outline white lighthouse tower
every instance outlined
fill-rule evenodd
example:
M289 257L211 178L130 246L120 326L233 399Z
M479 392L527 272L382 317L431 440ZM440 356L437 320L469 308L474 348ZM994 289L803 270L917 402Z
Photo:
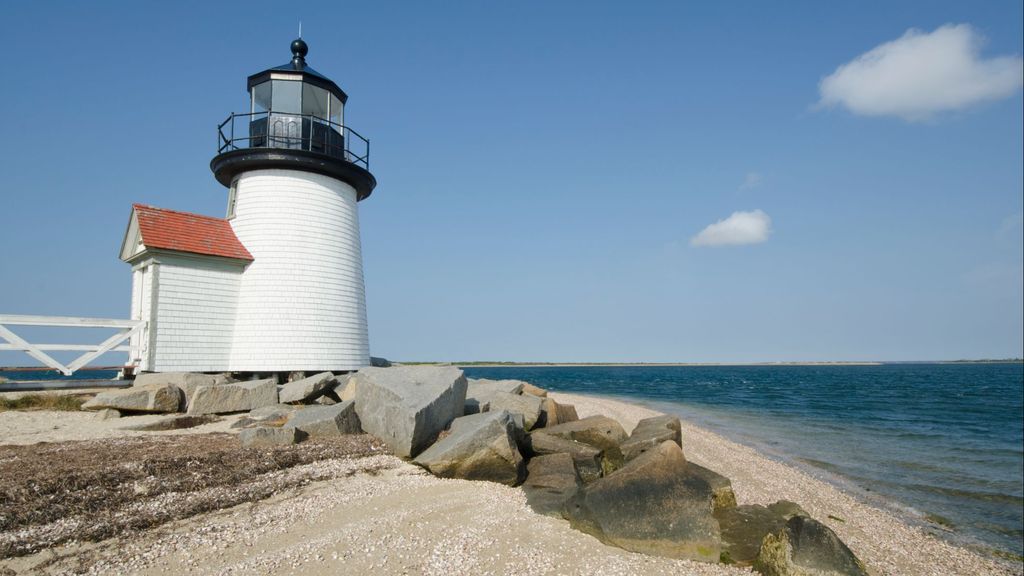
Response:
M242 276L239 288L229 370L246 372L278 372L296 370L355 370L370 363L357 202L368 197L377 183L368 169L368 141L346 126L343 112L348 97L335 83L306 65L307 44L301 38L291 43L292 61L248 77L250 112L232 115L221 128L220 152L210 164L217 181L229 188L227 217L237 237L254 258Z
M335 83L306 65L307 45L301 38L291 43L292 60L248 77L249 111L231 114L219 127L218 153L210 163L215 179L229 189L226 216L221 219L135 204L122 248L122 259L133 266L133 318L147 320L147 328L132 341L140 349L131 360L142 371L221 371L266 373L357 370L370 362L357 202L369 197L377 182L368 169L369 142L345 124L344 112L347 96Z

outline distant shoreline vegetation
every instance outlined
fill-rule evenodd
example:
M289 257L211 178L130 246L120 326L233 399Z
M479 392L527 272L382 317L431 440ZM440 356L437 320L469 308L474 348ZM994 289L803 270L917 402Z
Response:
M622 362L523 362L501 361L454 361L450 362L434 361L393 361L398 364L409 365L442 365L492 367L508 366L513 367L586 367L590 366L601 367L626 367L630 366L651 367L679 367L692 366L697 367L720 366L874 366L898 364L1019 364L1024 363L1023 358L1008 358L1006 359L995 359L915 361L790 361L768 362Z

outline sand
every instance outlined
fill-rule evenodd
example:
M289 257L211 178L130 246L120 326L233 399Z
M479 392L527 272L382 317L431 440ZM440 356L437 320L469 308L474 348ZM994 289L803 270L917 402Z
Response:
M19 571L48 562L45 573L61 573L76 568L92 573L189 574L667 574L741 574L749 571L724 566L650 557L606 546L593 538L571 529L565 521L533 514L520 490L490 483L438 479L397 458L383 455L355 460L331 460L304 465L312 468L331 468L328 479L261 501L187 519L130 537L88 545L75 545L0 563ZM739 503L767 503L783 498L799 502L806 510L835 529L874 574L938 575L1022 573L1017 566L1006 566L940 540L791 467L781 464L710 432L684 423L683 440L687 457L731 477ZM0 413L0 441L23 443L118 436L118 421L98 421L90 415L70 413L54 425L54 413ZM628 431L641 419L657 413L648 409L608 399L552 393L557 401L575 404L581 417L601 412L619 420Z
M131 436L159 435L172 433L177 434L198 434L230 431L230 426L242 416L230 415L212 423L170 432L151 432L130 430L129 427L142 426L168 419L168 415L149 415L107 420L99 420L95 413L87 412L17 411L0 412L0 444L25 445L41 442L60 442Z

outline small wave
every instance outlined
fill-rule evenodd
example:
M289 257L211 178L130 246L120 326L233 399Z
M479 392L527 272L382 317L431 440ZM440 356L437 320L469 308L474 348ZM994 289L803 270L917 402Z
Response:
M845 471L841 467L835 464L828 462L811 458L799 457L796 460L827 471L835 473L842 473Z
M903 485L907 488L917 491L940 495L953 498L958 498L986 502L994 502L1010 504L1019 508L1024 506L1024 498L1017 496L1008 494L977 491L915 483Z

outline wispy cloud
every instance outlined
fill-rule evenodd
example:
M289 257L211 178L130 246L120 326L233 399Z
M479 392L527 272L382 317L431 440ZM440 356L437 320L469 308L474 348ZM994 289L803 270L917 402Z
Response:
M748 172L745 177L739 188L741 190L749 190L758 187L763 181L763 176L757 172Z
M765 242L771 232L771 219L766 213L759 209L747 212L738 211L726 218L708 226L690 240L691 246L715 246L756 244Z
M880 45L841 66L819 83L821 106L841 106L856 114L870 116L897 116L909 121L925 120L939 112L962 109L983 102L1011 96L1024 84L1024 60L1019 56L1002 56L985 59L978 57L983 38L968 24L947 24L930 33L911 28L900 38Z

